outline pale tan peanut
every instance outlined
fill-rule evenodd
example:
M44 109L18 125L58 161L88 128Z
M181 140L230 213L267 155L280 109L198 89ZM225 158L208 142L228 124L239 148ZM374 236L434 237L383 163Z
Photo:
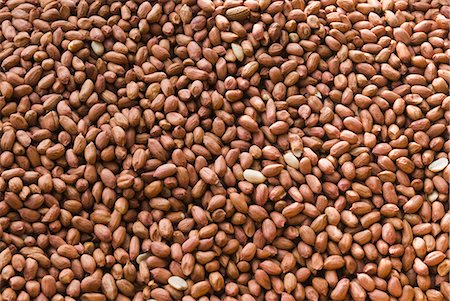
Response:
M443 170L447 167L448 163L449 162L447 158L441 158L431 163L428 167L429 170L433 172L439 172Z
M243 175L246 180L253 184L258 184L263 183L266 179L266 178L260 171L248 169L244 171Z

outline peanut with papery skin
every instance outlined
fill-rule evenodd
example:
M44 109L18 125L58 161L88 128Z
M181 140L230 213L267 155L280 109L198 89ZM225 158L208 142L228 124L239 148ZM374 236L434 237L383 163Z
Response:
M450 216L448 198L450 178L449 151L450 85L449 48L450 6L444 1L340 0L334 1L270 0L129 1L3 1L0 6L0 300L229 300L442 300L450 299L449 268Z

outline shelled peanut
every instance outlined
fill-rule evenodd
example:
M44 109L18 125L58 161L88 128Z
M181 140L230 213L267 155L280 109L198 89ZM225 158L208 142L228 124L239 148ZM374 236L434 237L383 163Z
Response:
M436 0L329 0L315 1L293 0L198 0L130 1L4 0L0 6L0 301L83 301L124 300L241 301L346 300L365 301L450 300L449 202L450 40L450 4Z

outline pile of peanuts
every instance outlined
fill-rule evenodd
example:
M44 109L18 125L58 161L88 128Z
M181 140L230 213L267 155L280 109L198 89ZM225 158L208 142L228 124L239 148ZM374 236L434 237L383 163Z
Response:
M449 198L450 106L450 2L441 0L5 0L0 2L0 301L128 301L299 301L303 300L438 301L450 300Z

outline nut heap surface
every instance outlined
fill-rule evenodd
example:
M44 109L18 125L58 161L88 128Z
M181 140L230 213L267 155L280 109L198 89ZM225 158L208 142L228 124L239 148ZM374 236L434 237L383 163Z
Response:
M0 301L102 301L106 300L163 301L291 301L300 300L442 301L450 299L449 201L450 101L450 3L443 0L120 0L2 0L0 10Z

